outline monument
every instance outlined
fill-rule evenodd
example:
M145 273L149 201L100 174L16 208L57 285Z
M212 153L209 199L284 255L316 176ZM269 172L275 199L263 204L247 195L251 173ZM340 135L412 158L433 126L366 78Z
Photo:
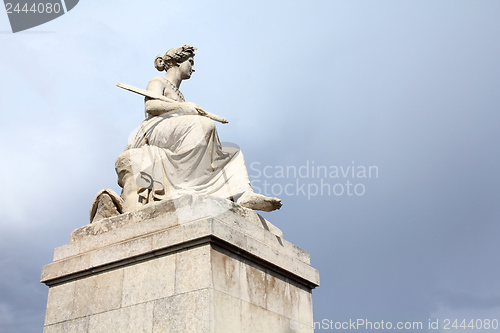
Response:
M232 332L311 332L310 328L295 329L291 322L312 323L312 290L319 285L319 274L310 264L309 253L284 240L282 231L257 214L254 210L271 211L281 208L281 199L255 194L250 185L243 155L237 148L221 146L214 122L228 123L225 118L209 113L195 103L186 102L179 88L182 81L190 78L194 70L195 48L189 44L169 50L155 58L155 67L166 74L151 79L145 90L122 84L118 86L145 96L145 119L116 161L116 170L122 191L120 195L109 189L104 189L97 194L91 206L90 223L72 232L69 244L55 249L53 262L42 269L41 281L49 287L44 333L65 332Z

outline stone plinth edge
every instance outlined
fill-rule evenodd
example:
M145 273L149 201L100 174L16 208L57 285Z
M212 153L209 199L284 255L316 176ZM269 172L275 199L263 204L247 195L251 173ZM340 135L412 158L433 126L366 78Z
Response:
M283 237L283 232L254 211L240 206L229 200L221 198L204 195L191 195L187 194L173 199L160 201L146 205L141 209L98 221L74 230L71 234L70 238L70 242L74 242L86 237L103 234L111 230L121 228L124 226L132 227L135 223L141 223L139 232L144 232L144 227L142 223L147 220L154 220L160 218L164 220L170 220L171 225L177 225L187 221L210 217L218 217L230 213L235 217L244 219L269 231L279 237Z
M42 268L41 282L51 286L97 274L123 266L167 255L176 251L209 243L221 247L273 270L312 289L319 286L319 272L311 267L309 253L284 240L280 230L254 212L236 205L228 200L204 196L186 195L176 199L163 201L146 206L141 210L102 220L75 230L71 236L70 244L56 249L54 255L54 262Z

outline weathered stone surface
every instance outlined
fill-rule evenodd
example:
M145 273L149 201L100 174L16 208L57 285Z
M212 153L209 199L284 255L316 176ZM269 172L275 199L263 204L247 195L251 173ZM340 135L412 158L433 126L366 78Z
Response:
M97 314L90 317L88 333L108 333L112 332L121 333L125 333L152 332L152 327L154 322L153 315L154 304L152 302L148 302L118 309Z
M264 227L259 218L259 224L247 221L236 211L227 210L215 216L194 205L190 213L187 206L178 210L172 220L172 211L160 212L137 212L138 215L150 215L151 219L140 222L130 218L128 224L120 220L117 227L109 224L107 229L88 229L72 240L68 247L57 250L57 260L42 269L42 281L50 286L44 332L157 332L291 332L290 321L312 322L312 306L311 289L319 284L319 273L310 266L308 254ZM181 199L210 207L211 198L186 197ZM160 208L173 203L166 202L155 206ZM147 232L140 234L141 224Z
M124 307L151 301L167 297L174 295L175 283L176 261L176 255L159 257L155 260L149 260L125 267L124 272L122 303Z
M73 311L72 315L68 319L85 317L95 313L97 313L94 302L96 301L96 292L98 288L97 283L97 274L83 279L75 280L75 288L73 304ZM115 297L117 295L112 295Z
M213 286L214 289L237 298L241 298L242 292L240 278L241 278L242 260L239 256L228 251L222 250L217 251L211 251L211 255Z
M117 269L115 270L107 271L100 274L96 275L96 286L94 290L94 299L92 303L93 305L91 312L92 314L104 312L117 309L121 307L122 300L123 278L123 269Z
M213 332L223 332L232 333L241 332L242 325L247 323L242 323L241 313L242 309L241 300L239 299L213 289L213 296L214 322Z
M286 333L291 332L290 325L290 319L282 316L250 303L243 301L242 300L241 320L243 324L241 328L241 333L270 332L281 332Z
M45 326L43 333L69 333L67 332L76 333L88 333L88 326L90 317L80 318L66 321L55 324Z
M62 322L73 318L74 309L73 305L73 301L75 292L75 288L76 281L71 282L58 285L54 286L49 289L45 322L45 325L48 325Z
M268 272L265 283L266 285L266 309L273 312L289 318L293 318L293 308L294 304L291 295L291 288L294 288L289 280L279 275Z
M153 237L149 236L131 239L126 242L118 243L92 251L90 257L90 267L96 267L139 255L152 251Z
M202 289L191 292L177 295L156 301L154 307L154 318L153 333L173 332L178 333L190 332L195 333L204 333L213 332L213 311L211 289Z
M265 269L253 263L245 263L241 273L240 280L242 292L241 297L242 300L258 306L262 308L266 308L267 301L266 284L266 273Z
M104 189L98 192L93 201L90 212L90 219L91 223L97 221L110 217L120 215L123 211L123 199L112 190L110 189Z
M148 206L148 212L137 211L136 216L148 216L152 218L141 222L130 219L128 224L119 219L118 227L111 226L104 231L84 233L77 231L72 233L81 235L69 243L69 251L57 250L57 260L42 269L42 281L50 281L81 272L98 269L107 265L115 265L121 261L144 256L155 256L157 251L169 251L191 242L198 242L206 238L215 237L230 245L241 249L248 253L290 272L315 284L319 282L318 272L309 266L309 254L262 227L260 218L258 224L246 222L240 219L242 210L252 216L258 216L254 211L239 208L234 212L223 207L228 208L226 199L187 195L177 200L159 202L156 209L174 206L183 207L176 211L176 219L171 219L173 211L157 213ZM83 228L88 231L102 222L110 219L106 219ZM200 207L213 207L210 213L203 213ZM189 214L189 201L195 204ZM219 215L212 213L223 210L223 214ZM69 257L62 257L65 253ZM189 221L188 216L194 219Z
M174 199L151 203L138 210L120 215L104 219L77 229L72 232L70 241L71 243L91 235L100 235L116 229L119 236L124 238L132 237L178 225L186 222L209 217L218 217L224 220L229 218L236 222L247 224L250 222L280 237L284 237L282 231L263 218L252 210L237 205L229 200L205 195L191 195L187 194ZM110 242L104 238L101 238L104 243ZM95 240L92 240L92 245L95 245Z
M177 253L176 258L175 287L175 294L181 294L201 289L205 289L211 287L211 281L212 281L210 268L211 264L210 253L210 246L207 244L202 246L190 248Z

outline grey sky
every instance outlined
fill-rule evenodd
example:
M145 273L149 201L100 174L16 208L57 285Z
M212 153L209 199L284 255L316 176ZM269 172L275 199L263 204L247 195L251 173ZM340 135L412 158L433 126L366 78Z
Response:
M88 212L93 195L106 186L117 190L114 161L143 116L143 101L139 96L114 87L119 81L143 88L157 72L152 65L155 56L174 46L191 43L198 48L195 75L180 87L187 99L229 119L229 125L218 125L220 140L239 144L249 165L295 167L313 163L317 166L378 166L378 178L323 179L328 184L362 183L366 191L363 196L333 195L281 195L284 205L280 211L263 215L283 230L286 239L311 252L313 266L320 271L321 285L313 294L315 320L330 319L336 321L363 318L375 321L425 321L431 318L500 318L499 253L500 181L498 176L500 127L500 2L491 0L337 1L269 1L265 2L149 1L139 4L120 1L81 1L70 13L25 33L11 34L6 13L0 11L1 48L0 133L1 224L0 243L0 333L41 332L48 288L38 282L41 267L51 261L53 248L68 243L70 231L88 223ZM296 184L297 178L258 178L271 184ZM299 178L306 185L321 183L319 178Z

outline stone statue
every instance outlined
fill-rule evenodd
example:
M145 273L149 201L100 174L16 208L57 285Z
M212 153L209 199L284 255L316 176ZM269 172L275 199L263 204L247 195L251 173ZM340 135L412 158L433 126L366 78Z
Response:
M204 194L229 199L246 208L265 211L272 211L281 208L281 200L274 197L267 197L256 193L252 190L241 151L232 147L223 147L220 142L213 119L224 123L228 121L223 118L209 113L195 103L186 102L179 88L182 81L190 78L194 72L194 58L196 49L190 44L168 50L165 54L156 56L154 63L157 70L167 72L162 76L155 77L147 84L147 91L128 89L145 95L145 109L146 117L135 134L131 138L122 154L118 156L116 163L119 184L123 189L120 197L110 189L100 191L94 200L91 211L91 221L135 210L150 202L173 198L185 194Z

